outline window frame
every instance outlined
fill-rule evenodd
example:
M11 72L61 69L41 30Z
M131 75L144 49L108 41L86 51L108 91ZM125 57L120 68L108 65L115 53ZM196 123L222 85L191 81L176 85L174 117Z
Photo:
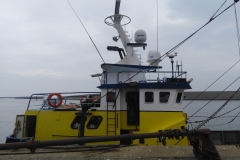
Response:
M182 92L178 92L176 97L176 101L174 102L178 103L181 103L182 98L183 94ZM180 96L180 97L179 98L179 96Z
M161 92L159 92L159 101L160 103L168 103L170 96L171 93L166 91L161 91ZM165 95L164 96L161 96L161 93L165 93ZM162 101L161 97L164 97L164 101ZM166 97L168 95L168 97L166 101ZM167 94L167 93L169 93Z
M76 116L73 120L70 126L71 129L77 129L79 128L74 126L78 124L78 126L81 125L81 116ZM87 121L87 117L85 115L85 123Z
M151 91L147 91L144 93L144 100L145 100L145 103L153 103L154 102L154 92ZM148 93L148 94L152 94L152 95L148 95L146 96L146 93ZM149 96L148 98L147 96ZM146 100L148 100L147 102ZM150 98L149 98L150 97ZM147 99L146 98L147 98Z
M109 102L115 102L116 98L116 93L114 92L107 92L106 101Z
M101 116L92 116L88 122L87 124L87 128L90 129L98 129L101 124L102 120L103 122L103 117ZM97 121L98 122L93 123L94 120L91 119L95 118L99 117L97 118L101 117L101 120ZM95 127L93 128L89 126L91 125L95 125Z

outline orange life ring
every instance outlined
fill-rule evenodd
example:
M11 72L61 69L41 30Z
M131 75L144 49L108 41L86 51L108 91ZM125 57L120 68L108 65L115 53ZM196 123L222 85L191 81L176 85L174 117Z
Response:
M62 103L62 99L63 99L61 95L61 94L54 92L56 93L51 93L48 97L48 103L51 107L55 108L59 107ZM53 96L57 96L60 101L56 104L53 104L51 100L51 99Z

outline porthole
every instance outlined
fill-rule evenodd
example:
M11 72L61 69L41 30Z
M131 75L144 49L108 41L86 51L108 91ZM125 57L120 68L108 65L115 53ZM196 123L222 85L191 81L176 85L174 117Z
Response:
M87 125L87 128L90 129L97 129L100 125L102 121L103 117L102 119L102 116L92 116Z
M73 129L78 129L81 124L81 116L76 116L72 122L70 127ZM85 119L85 123L87 119L87 118L86 116Z

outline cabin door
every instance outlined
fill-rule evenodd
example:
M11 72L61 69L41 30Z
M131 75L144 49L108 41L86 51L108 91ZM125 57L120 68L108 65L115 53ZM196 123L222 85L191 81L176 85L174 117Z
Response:
M23 138L24 123L24 115L17 115L16 120L14 132L14 137L19 138Z
M127 124L130 125L139 125L139 92L127 92L126 96L127 108Z

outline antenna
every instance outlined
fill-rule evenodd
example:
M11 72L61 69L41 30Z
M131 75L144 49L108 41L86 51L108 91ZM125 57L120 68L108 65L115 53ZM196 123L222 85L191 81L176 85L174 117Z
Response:
M173 65L174 61L173 58L177 56L177 52L173 53L175 54L171 54L167 53L166 56L169 57L170 60L172 64L172 78L174 78L174 74L173 71L174 73Z
M105 63L105 62L102 56L94 42L91 37L84 25L81 20L72 6L68 0L67 1L68 3L72 9L75 14L82 25L87 34L92 42L95 48L99 54L103 62Z
M181 78L182 76L182 60L180 65L179 63L178 65L178 61L176 61L176 69L178 73L178 77L180 73L179 67L180 68L181 65Z
M158 51L158 0L156 0L157 6L156 4L157 10L157 53Z
M181 73L182 73L182 67L183 69L182 60L181 62ZM181 78L182 78L182 74L181 74Z
M157 5L156 3L157 11L157 54L158 52L158 0L156 0ZM157 79L159 80L159 65L158 68L158 75Z

